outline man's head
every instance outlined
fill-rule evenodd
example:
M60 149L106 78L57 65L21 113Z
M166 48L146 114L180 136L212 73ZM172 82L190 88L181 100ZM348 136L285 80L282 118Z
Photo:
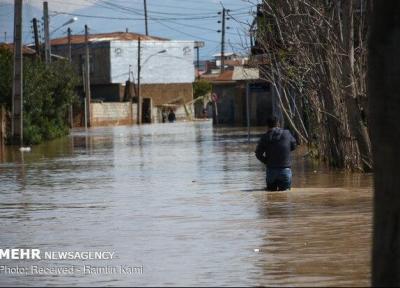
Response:
M275 116L269 116L267 119L267 125L269 129L271 129L277 127L278 127L279 122L277 117Z

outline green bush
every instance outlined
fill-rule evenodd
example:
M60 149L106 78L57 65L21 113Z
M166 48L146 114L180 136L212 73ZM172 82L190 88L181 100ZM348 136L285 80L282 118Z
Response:
M0 105L4 104L7 110L11 110L11 104L12 84L12 73L13 69L12 62L12 53L7 49L3 47L0 47Z
M204 96L211 92L212 88L212 84L206 80L203 80L203 79L193 83L194 98L196 98Z
M56 61L48 65L35 59L28 59L24 58L23 100L24 107L24 144L36 144L68 134L67 115L69 106L74 103L77 99L75 88L79 83L79 77L77 77L71 64L67 61ZM11 109L12 77L12 54L8 51L4 49L0 51L0 76L6 75L0 78L0 103L4 103L9 110Z

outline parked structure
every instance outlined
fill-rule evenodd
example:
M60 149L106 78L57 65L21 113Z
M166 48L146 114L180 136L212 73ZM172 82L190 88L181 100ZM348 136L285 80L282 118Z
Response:
M93 34L89 35L90 49L90 68L91 94L93 102L121 102L126 101L126 80L137 84L138 66L138 39L141 38L141 67L140 92L143 99L142 113L144 122L159 121L159 112L164 107L173 107L178 110L177 118L186 117L185 111L182 107L193 100L193 92L192 83L195 77L194 56L194 41L180 41L126 32L115 32L117 33ZM84 49L85 40L84 35L72 35L71 39L72 61L76 66L77 70L81 75L86 53ZM51 40L53 54L68 56L68 37Z

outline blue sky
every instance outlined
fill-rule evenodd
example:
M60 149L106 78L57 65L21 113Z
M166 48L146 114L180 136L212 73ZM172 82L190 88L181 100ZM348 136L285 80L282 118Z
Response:
M217 14L221 9L220 0L147 0L149 19L149 34L179 40L205 40L206 46L200 50L202 59L207 59L220 51L220 44L221 34L216 32L222 25L217 23L221 16ZM125 31L127 27L130 32L144 33L143 0L49 0L50 20L51 30L59 27L69 19L76 15L79 20L70 26L74 34L83 34L84 24L88 25L91 33L96 33L120 31ZM222 3L227 9L231 9L231 16L226 25L230 27L226 35L226 51L233 51L239 53L246 53L249 43L248 28L253 19L253 13L258 0L223 0ZM24 0L24 20L23 27L25 44L32 42L31 21L32 17L42 18L42 0ZM13 26L13 0L0 0L0 42L4 41L4 32L7 32L7 41L12 42ZM53 34L53 38L66 35L66 26Z

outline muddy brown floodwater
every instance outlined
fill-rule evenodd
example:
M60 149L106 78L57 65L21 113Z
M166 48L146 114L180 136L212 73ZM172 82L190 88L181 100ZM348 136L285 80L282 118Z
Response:
M318 286L365 286L370 284L372 189L372 175L352 174L330 170L310 161L301 148L294 156L294 188L289 192L264 193L264 168L255 158L253 153L257 137L253 137L249 146L245 130L233 128L213 128L210 122L195 123L158 124L129 127L94 128L87 131L75 129L71 136L34 147L30 153L23 153L7 148L0 155L0 248L34 248L42 251L115 251L113 260L1 260L0 265L0 285L90 285L127 286L189 285ZM73 273L13 273L1 269L19 266L27 269L34 265L44 268L69 266L78 269L84 265L104 267L142 267L141 273L104 273L92 274L77 270ZM254 135L262 132L253 128Z

